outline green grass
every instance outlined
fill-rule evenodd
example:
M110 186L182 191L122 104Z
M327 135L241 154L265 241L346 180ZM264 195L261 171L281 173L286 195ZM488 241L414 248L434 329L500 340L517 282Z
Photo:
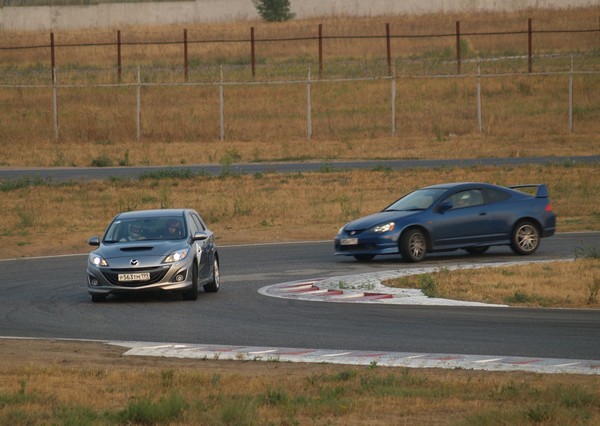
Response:
M423 423L480 425L485 424L595 424L600 418L599 391L595 377L517 373L487 373L457 370L440 372L402 368L360 367L324 365L312 367L308 370L290 365L229 361L229 367L217 374L209 372L213 367L203 365L215 361L197 361L194 366L149 367L142 365L127 368L127 384L118 386L120 372L97 374L97 370L90 367L79 369L76 382L72 382L74 371L65 366L40 369L22 367L10 372L0 370L3 380L0 385L0 422L7 424L92 424L96 425L121 424L171 424L240 425L358 424ZM56 383L71 383L64 392L39 386L44 378ZM69 401L67 394L80 388L82 393L75 401ZM281 375L260 373L272 368L281 369ZM116 402L106 404L105 398Z

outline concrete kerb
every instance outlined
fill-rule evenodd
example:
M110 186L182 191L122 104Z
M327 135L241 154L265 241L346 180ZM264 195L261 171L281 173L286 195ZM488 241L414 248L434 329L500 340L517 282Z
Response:
M233 361L291 362L392 367L460 369L494 371L519 371L526 372L594 375L600 375L600 360L536 358L513 356L473 355L430 353L371 351L250 346L156 342L117 341L86 339L72 339L54 338L51 340L77 342L97 342L126 349L123 356L142 356L149 357ZM0 336L0 340L46 340L41 338Z
M218 345L193 345L187 344L111 342L128 348L125 356L148 356L224 360L282 362L326 363L335 364L392 367L459 369L494 371L511 371L595 375L600 375L600 360L557 359L503 356L426 353L412 353L271 347L253 347ZM367 303L421 305L484 306L495 307L506 306L426 297L419 289L390 288L382 284L384 280L405 276L439 271L440 267L423 267L295 281L259 288L259 293L265 296L312 301L347 303ZM465 268L502 267L524 264L523 262L486 263L444 266L444 269L453 270ZM540 260L525 263L549 262L558 260ZM561 259L569 262L574 259Z
M440 272L441 267L422 267L357 274L288 282L267 286L259 289L259 293L266 296L298 300L349 303L366 303L389 304L418 305L471 306L507 307L507 305L465 301L428 297L420 289L407 289L387 287L382 283L387 280L412 275ZM489 263L471 264L444 266L443 270L471 269L489 267L504 267L525 264L521 262L491 262ZM550 262L550 260L539 260L526 263ZM573 259L564 259L560 261L572 261Z

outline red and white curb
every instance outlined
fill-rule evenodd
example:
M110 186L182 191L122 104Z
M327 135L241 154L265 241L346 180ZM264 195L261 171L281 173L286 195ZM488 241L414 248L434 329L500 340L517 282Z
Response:
M508 307L505 305L427 297L420 289L407 289L387 287L382 283L386 280L405 276L438 272L441 268L435 267L424 267L422 268L407 268L400 270L392 270L350 275L295 281L271 285L259 289L259 293L266 296L307 301L366 303L417 305L475 306L498 307ZM504 267L524 263L522 262L502 262L500 263L485 263L445 266L444 270L470 269L488 267ZM545 261L534 261L529 263L547 262Z
M208 360L220 360L319 363L391 367L456 369L495 371L521 371L525 372L600 375L600 360L553 359L505 356L473 355L371 351L340 350L239 346L191 344L127 342L106 342L110 344L129 348L124 355L129 356L146 356Z
M205 344L188 344L156 342L116 341L106 340L54 338L51 340L77 342L94 342L125 348L124 356L138 356L206 360L224 360L251 362L291 362L391 367L457 369L489 371L517 371L539 373L551 373L593 375L600 375L600 360L559 359L505 356L399 352L293 348L256 346L240 346ZM4 340L47 340L42 338L0 336Z

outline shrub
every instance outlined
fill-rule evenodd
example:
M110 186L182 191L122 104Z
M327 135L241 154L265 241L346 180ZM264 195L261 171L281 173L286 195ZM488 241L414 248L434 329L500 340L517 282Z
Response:
M277 22L286 21L291 19L295 16L290 10L290 0L253 0L253 3L261 17L268 22Z
M94 167L109 167L113 166L113 162L109 157L105 155L101 155L91 161L91 166Z

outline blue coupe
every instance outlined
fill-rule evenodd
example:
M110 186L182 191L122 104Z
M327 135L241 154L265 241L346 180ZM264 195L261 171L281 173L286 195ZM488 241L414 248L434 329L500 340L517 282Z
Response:
M377 255L400 254L406 261L417 262L422 261L427 253L463 249L472 254L484 253L490 246L509 245L516 254L530 255L538 249L541 238L553 236L556 229L556 219L546 185L541 184L506 187L484 183L463 182L434 185L413 191L393 203L380 212L349 222L340 229L335 239L335 255L352 256L360 261L369 261Z

